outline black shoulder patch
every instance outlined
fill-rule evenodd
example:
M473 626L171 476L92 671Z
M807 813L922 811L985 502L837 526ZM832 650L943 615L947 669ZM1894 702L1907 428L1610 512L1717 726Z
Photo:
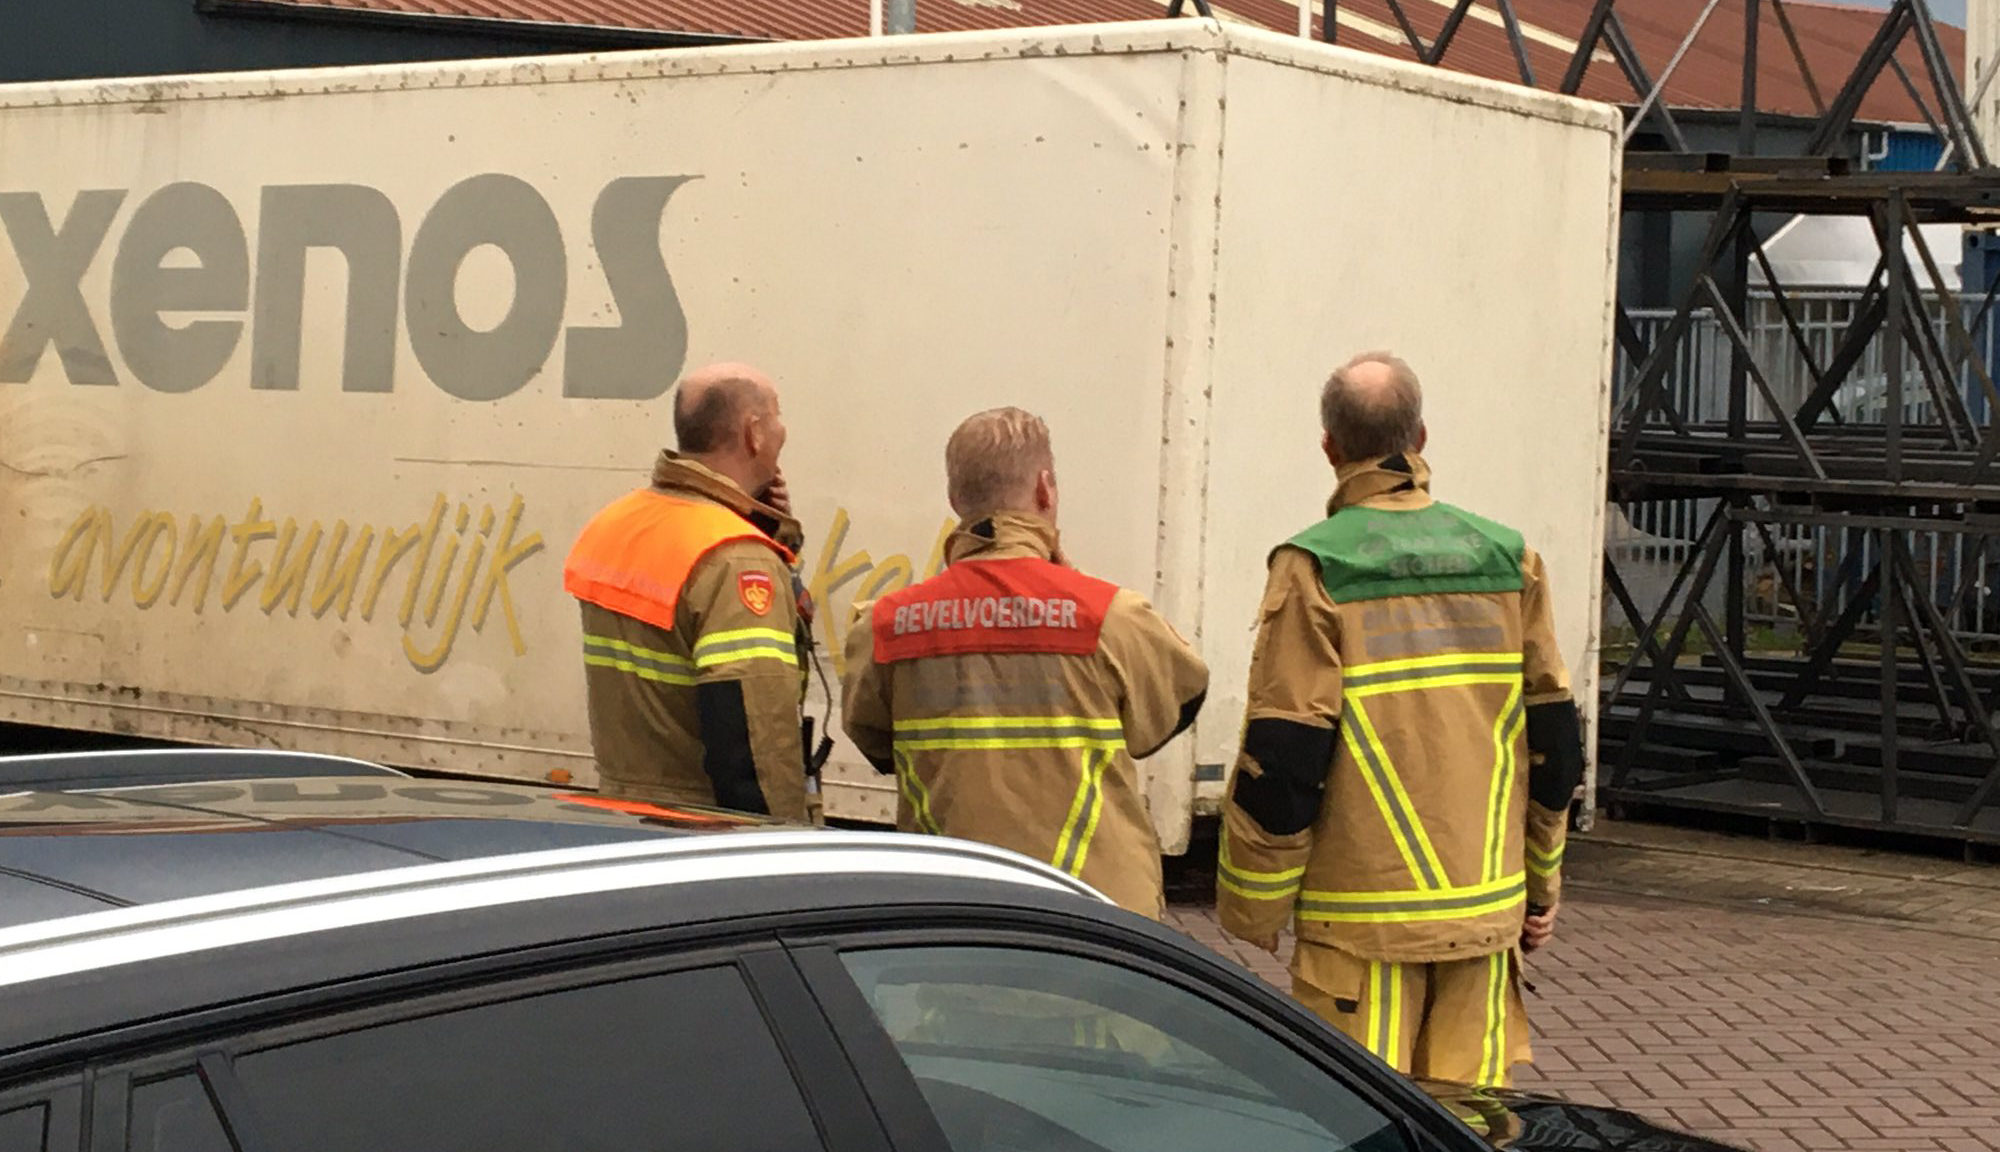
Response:
M1583 753L1579 712L1572 701L1556 701L1527 707L1525 711L1526 735L1531 755L1536 758L1530 767L1529 781L1530 800L1544 808L1557 812L1568 807L1583 774Z
M1283 719L1253 719L1246 727L1242 752L1257 763L1261 776L1238 771L1231 790L1234 801L1267 832L1278 837L1295 834L1308 828L1320 814L1325 784L1334 751L1336 728L1310 725Z

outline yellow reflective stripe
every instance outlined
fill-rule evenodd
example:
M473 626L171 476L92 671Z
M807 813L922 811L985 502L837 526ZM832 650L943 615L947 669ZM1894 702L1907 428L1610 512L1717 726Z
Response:
M1458 652L1367 663L1347 665L1344 673L1351 677L1369 677L1416 670L1446 667L1520 667L1523 658L1519 652Z
M1368 1008L1365 1028L1368 1049L1385 1061L1390 1060L1386 1043L1383 966L1381 961L1369 961L1368 980L1366 995Z
M1243 898L1255 900L1279 900L1289 898L1300 890L1306 869L1302 866L1275 872L1262 872L1239 867L1233 862L1231 841L1226 826L1222 831L1218 859L1217 880L1221 887Z
M1508 953L1502 952L1488 956L1488 992L1486 1000L1486 1026L1484 1031L1482 1060L1478 1087L1498 1087L1502 1084L1506 1055L1506 997Z
M703 651L717 647L731 645L740 641L753 640L771 641L789 646L795 642L792 632L773 628L753 627L708 633L699 638L693 648L698 657Z
M972 729L1012 728L1033 726L1083 728L1122 733L1122 721L1117 718L1098 718L1075 715L1049 715L1045 716L951 716L895 720L893 731L941 728Z
M1393 843L1402 857L1414 880L1421 884L1423 879L1417 857L1408 839L1402 832L1392 810L1389 798L1372 767L1369 755L1362 745L1354 724L1341 725L1342 736L1361 771L1361 775L1385 820Z
M788 666L797 667L798 663L795 651L770 646L745 649L721 655L702 656L697 662L697 667L702 670L708 670L736 663L764 659L776 660Z
M1528 870L1540 879L1552 876L1560 870L1566 844L1558 843L1553 849L1544 851L1529 843L1526 852L1526 862Z
M1381 1059L1399 1071L1403 1070L1399 1063L1402 1025L1402 972L1400 966L1392 962L1369 961L1367 996L1368 1010L1365 1030L1368 1037L1367 1046Z
M692 663L687 658L663 651L647 648L614 638L590 634L584 634L584 661L587 667L602 667L633 675L645 680L677 686L691 686L696 683Z
M917 775L914 766L906 755L899 752L893 755L903 797L909 803L913 819L919 831L935 834L942 833L931 811L928 792Z
M1237 896L1251 900L1277 901L1292 898L1300 889L1300 882L1296 880L1282 887L1261 887L1243 883L1236 879L1227 870L1219 870L1217 880L1220 886Z
M895 740L895 748L908 751L963 749L1094 749L1108 752L1122 750L1125 746L1123 739L1079 736L1064 737L941 737L925 739Z
M1319 923L1417 924L1472 919L1525 903L1524 892L1486 906L1466 909L1440 908L1402 912L1380 911L1325 911L1311 907L1302 899L1296 911L1298 920Z
M693 668L693 662L686 657L660 650L651 649L614 638L585 633L583 638L586 650L598 648L651 662L685 668Z
M1339 891L1306 889L1304 895L1309 899L1325 902L1358 905L1429 905L1505 895L1522 887L1526 878L1521 872L1488 882L1438 890L1368 891Z
M695 666L704 670L732 663L758 659L773 659L797 666L796 640L791 634L777 629L759 628L745 628L711 633L700 638L693 647Z
M1273 872L1262 872L1245 869L1231 863L1227 855L1226 839L1223 866L1228 868L1231 874L1243 882L1270 884L1289 883L1296 887L1301 881L1306 870L1304 866Z
M1081 833L1080 841L1076 849L1072 874L1080 878L1086 866L1087 856L1099 824L1104 807L1103 778L1112 761L1113 753L1107 749L1098 753L1095 775L1095 795L1090 806L1088 820Z
M974 717L941 717L898 720L893 725L895 747L908 750L973 749L1092 749L1111 753L1125 748L1120 719L1109 719L1078 716L982 716Z
M1404 966L1393 963L1388 965L1387 981L1389 990L1387 1047L1389 1054L1387 1058L1398 1071L1407 1071L1407 1066L1401 1059L1401 1052L1404 1009L1403 1002Z
M1058 838L1051 862L1057 868L1077 877L1081 876L1090 842L1100 818L1103 804L1102 775L1111 758L1106 752L1089 752L1084 757L1081 778L1067 818Z
M1351 686L1344 684L1342 692L1351 697L1366 697L1419 690L1478 685L1502 685L1520 682L1519 671L1507 672L1470 672L1443 674L1429 677L1395 680Z
M1302 890L1297 911L1298 919L1320 922L1351 923L1412 923L1476 918L1526 903L1526 874L1518 873L1491 882L1440 890L1349 892Z
M584 661L587 666L604 667L635 675L645 680L679 686L694 686L697 682L696 677L691 674L667 671L645 664L613 657L598 655L586 652Z
M1515 742L1524 714L1521 708L1522 685L1516 681L1493 727L1494 763L1489 799L1485 862L1482 878L1489 881L1500 875L1506 835L1506 818L1512 796L1512 785L1516 769Z
M1420 887L1438 889L1445 887L1446 871L1419 818L1414 803L1404 787L1372 722L1358 700L1350 699L1346 703L1351 723L1342 726L1363 776L1383 815L1398 849Z

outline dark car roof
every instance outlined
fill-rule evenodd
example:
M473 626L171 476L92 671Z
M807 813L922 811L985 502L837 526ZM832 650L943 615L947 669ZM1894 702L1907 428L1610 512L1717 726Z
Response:
M0 756L0 794L33 789L100 789L146 785L282 777L367 776L407 779L409 774L390 767L346 757L275 750L202 748L140 748L38 753Z
M1112 933L1149 935L1187 950L1178 933L1097 902L951 867L940 851L889 871L842 866L862 838L894 851L896 838L817 835L757 817L705 808L615 800L562 788L420 779L362 762L290 755L120 753L0 759L0 930L88 912L420 865L741 831L806 832L794 847L825 845L825 872L738 877L724 884L592 890L571 895L556 916L545 903L452 908L427 917L345 925L234 945L226 967L201 950L163 956L109 978L102 968L42 979L0 1011L0 1075L89 1051L92 1035L142 1046L174 1016L309 988L331 988L390 969L482 961L515 950L634 934L695 932L777 916L868 913L934 929L968 908L981 908L988 921L1086 918ZM1427 1083L1420 1086L1498 1144L1529 1152L1575 1147L1648 1149L1654 1152L1737 1152L1724 1146L1663 1130L1625 1113L1526 1095ZM764 836L714 841L764 855L786 851Z
M111 908L413 865L769 825L758 817L700 808L617 801L573 790L507 784L419 779L356 761L302 764L297 756L228 764L158 761L151 776L173 782L103 787L97 781L132 778L129 766L23 764L22 760L59 761L65 757L0 759L0 928ZM34 778L43 786L9 789Z

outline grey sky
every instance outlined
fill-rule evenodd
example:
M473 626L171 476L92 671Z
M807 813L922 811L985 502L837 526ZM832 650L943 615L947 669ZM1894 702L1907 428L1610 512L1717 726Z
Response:
M1930 6L1936 19L1963 27L1966 19L1967 0L1931 0ZM1890 0L1832 0L1836 3L1846 3L1864 7L1887 8Z

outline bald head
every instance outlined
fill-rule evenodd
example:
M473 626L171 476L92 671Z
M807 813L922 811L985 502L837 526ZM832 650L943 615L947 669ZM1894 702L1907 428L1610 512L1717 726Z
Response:
M1421 450L1424 438L1421 387L1410 365L1388 352L1368 352L1355 357L1335 370L1323 387L1320 404L1322 425L1330 454L1340 463L1362 461Z
M946 457L949 502L961 519L979 520L1001 512L1038 513L1054 519L1054 463L1048 427L1040 418L1019 408L1005 407L977 413L961 423L947 442Z
M716 451L720 445L737 435L750 417L776 408L777 392L771 381L751 366L735 363L719 363L702 368L684 378L677 387L674 406L674 425L678 450L687 455L702 455Z
M722 362L704 367L683 378L674 396L673 420L678 451L731 478L750 495L757 496L779 476L778 457L785 440L776 386L766 375L747 364Z

